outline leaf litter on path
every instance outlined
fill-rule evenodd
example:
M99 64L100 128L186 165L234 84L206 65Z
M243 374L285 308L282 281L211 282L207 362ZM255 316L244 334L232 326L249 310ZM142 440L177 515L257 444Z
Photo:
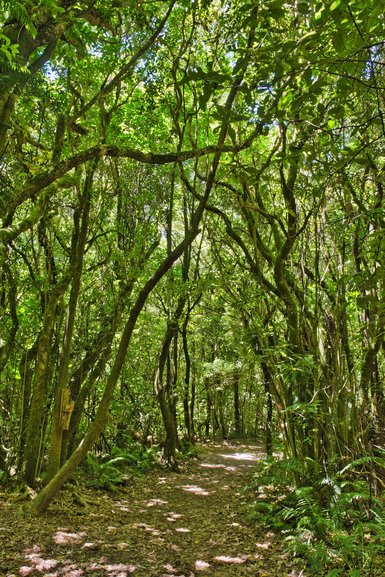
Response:
M144 476L133 479L131 485L112 495L88 489L82 491L88 507L77 507L63 491L60 497L43 516L35 520L15 513L16 504L5 494L0 495L0 575L7 577L130 577L196 577L201 574L210 577L306 577L284 554L281 539L273 534L257 533L255 526L248 525L241 511L242 488L261 454L258 447L238 444L205 446L200 459L186 465L177 473L155 469Z

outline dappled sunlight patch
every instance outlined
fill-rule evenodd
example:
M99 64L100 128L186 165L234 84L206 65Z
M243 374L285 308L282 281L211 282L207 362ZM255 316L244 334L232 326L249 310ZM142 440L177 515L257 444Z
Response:
M132 573L136 570L136 566L129 564L125 564L119 563L121 564L108 564L104 567L107 572L107 576L110 577L127 577L127 575Z
M60 573L60 577L83 577L85 574L83 570L78 568L74 565L65 568L64 572ZM43 577L47 577L49 576L45 576Z
M158 577L193 577L195 576L191 573L187 574L179 574L179 575L172 573L163 573Z
M119 507L120 511L130 513L131 511L132 510L125 506L119 506L118 509Z
M127 507L128 503L127 501L117 501L115 504L120 511L125 512L131 512L131 510L128 506Z
M167 512L169 513L165 513L165 518L166 516L167 521L171 522L175 522L179 519L183 517L183 515L181 514L176 513L172 512Z
M267 541L269 542L260 543L256 543L256 547L257 547L261 549L269 549L271 546L271 542Z
M259 457L263 456L265 452L261 451L261 450L260 446L252 444L247 444L239 442L235 442L230 444L224 442L225 448L226 451L226 446L231 450L236 449L239 451L253 452L254 454L258 453ZM219 445L218 448L224 449L223 445Z
M177 573L177 569L174 568L172 564L166 563L168 564L163 565L163 568L170 573L174 574Z
M45 559L41 556L40 551L41 551L38 546L34 546L33 548L26 551L25 554L25 559L29 561L30 567L24 566L20 568L20 575L28 575L34 571L42 573L46 573L48 571L57 567L58 561L51 559Z
M195 570L201 572L209 570L211 566L210 564L204 561L200 560L196 560L195 563Z
M93 563L87 566L87 575L91 571L104 571L104 575L107 577L127 577L137 569L137 566L132 564L120 563L114 564L110 563L105 558L101 558L98 563ZM63 577L67 577L66 573Z
M54 542L59 545L78 544L83 541L86 535L84 532L76 533L71 533L63 531L57 531L53 538Z
M208 469L220 469L224 470L228 472L234 472L238 471L238 467L221 464L202 463L199 465L201 468Z
M147 527L149 528L145 528L145 532L146 531L150 533L154 536L159 537L161 536L161 532L156 529L155 529L151 527Z
M186 492L192 493L199 496L209 496L211 493L205 490L197 485L183 485L185 486L180 486L181 489Z
M41 547L37 545L33 545L31 548L27 548L25 551L25 553L26 555L37 554L41 552Z
M225 459L231 459L241 461L252 461L254 462L258 460L257 456L253 453L247 452L235 452L237 453L221 454L220 455L221 457Z
M147 532L151 533L153 536L158 537L161 535L161 532L158 530L144 523L136 523L130 526L135 529L142 529Z
M233 557L224 555L220 556L218 556L214 557L214 560L219 563L230 564L243 564L247 561L249 557L246 555L242 555L237 557Z
M167 504L167 501L160 499L153 498L155 499L150 499L147 503L147 507L153 507L158 505L159 506Z
M27 577L33 573L35 572L35 568L30 566L21 566L19 569L19 575L22 577Z
M82 545L82 549L93 550L93 549L97 549L99 546L99 544L95 542L86 542Z
M176 528L175 531L179 533L191 533L191 530L187 528L181 527L180 528Z

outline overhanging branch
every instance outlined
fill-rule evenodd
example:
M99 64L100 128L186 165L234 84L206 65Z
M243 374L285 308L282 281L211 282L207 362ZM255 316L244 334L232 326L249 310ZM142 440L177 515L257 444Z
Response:
M92 147L59 162L57 165L50 169L34 176L27 180L25 187L15 199L13 207L7 206L8 209L14 208L29 198L34 199L37 194L73 169L84 164L89 161L100 156L131 159L142 163L154 165L162 165L181 162L191 159L218 153L235 153L251 145L249 138L247 141L239 146L207 146L199 149L174 152L159 153L143 152L139 150L122 147L101 145Z

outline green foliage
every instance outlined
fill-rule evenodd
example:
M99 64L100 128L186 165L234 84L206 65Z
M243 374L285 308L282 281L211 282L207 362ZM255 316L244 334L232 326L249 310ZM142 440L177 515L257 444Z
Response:
M178 458L183 459L194 459L198 458L201 452L199 445L195 444L184 438L181 439L178 451Z
M107 490L113 492L117 491L117 487L123 483L124 475L122 470L113 464L114 459L102 463L94 453L88 453L85 464L85 472L87 477L86 484L90 487Z
M0 34L0 62L5 59L10 63L14 63L13 62L18 52L18 44L12 44L9 38L5 34Z
M3 0L1 7L5 10L4 14L6 15L7 20L16 20L19 24L25 28L32 38L35 38L37 34L37 30L33 21L31 17L31 7L33 7L33 3L31 0L27 0L22 2L16 0L16 1Z
M248 519L259 524L263 524L287 535L285 539L288 551L294 555L305 558L314 576L337 577L341 575L348 577L364 577L381 575L379 568L384 561L385 531L385 506L382 499L373 496L370 482L363 475L353 479L346 474L351 467L346 467L338 472L332 477L315 477L311 484L294 488L295 472L299 463L289 459L278 459L263 463L255 478L256 492L259 498L254 501L248 513ZM354 467L374 461L367 457L355 461Z
M130 452L116 448L111 449L111 455L101 458L93 453L88 453L84 467L84 471L87 486L112 492L117 491L119 487L127 484L132 476L146 472L155 466L157 459L157 452L155 447L149 448L143 447L141 444L137 443L130 446Z

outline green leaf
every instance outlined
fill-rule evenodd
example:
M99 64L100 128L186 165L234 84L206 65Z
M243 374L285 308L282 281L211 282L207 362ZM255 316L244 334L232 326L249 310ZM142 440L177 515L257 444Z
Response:
M342 0L334 0L330 7L330 10L331 12L337 9L340 5Z
M312 72L311 68L307 68L304 72L302 76L303 81L308 85L310 85L312 82Z
M9 47L11 45L11 41L10 40L6 35L2 34L0 34L0 39L4 42L6 47Z
M9 62L12 62L12 55L10 51L6 48L4 46L0 46L0 52L7 58Z
M303 36L300 38L299 43L305 43L312 39L316 34L317 36L317 31L314 30L307 33Z
M212 71L209 72L205 74L204 73L204 77L207 81L211 82L220 83L228 82L232 78L226 74L222 74L218 72Z
M236 132L234 128L230 125L229 124L228 130L228 134L234 144L236 144Z
M209 101L211 97L214 90L214 87L212 83L208 83L206 84L205 84L203 92L200 94L199 99L199 104L202 110L206 110L207 106L207 104Z
M238 113L232 112L230 117L232 121L236 122L243 121L247 121L251 118L250 117L244 114L240 114Z
M338 52L342 51L345 47L344 37L344 33L342 30L338 30L333 36L332 41L334 47Z
M198 66L196 70L191 70L187 72L180 82L180 84L185 84L190 82L191 81L204 80L206 76L205 72L199 67Z

